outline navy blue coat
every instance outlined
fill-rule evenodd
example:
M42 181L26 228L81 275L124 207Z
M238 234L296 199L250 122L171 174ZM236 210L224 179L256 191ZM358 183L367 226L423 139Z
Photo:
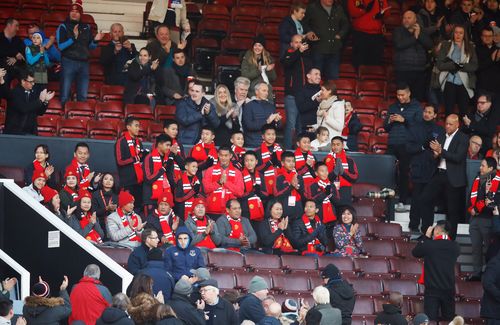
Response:
M240 300L239 321L242 322L245 320L250 320L257 324L266 316L265 311L259 298L258 298L253 294L248 294Z
M201 115L201 108L207 103L211 103L204 97L199 105L196 105L194 101L190 98L186 98L176 103L176 119L179 124L179 130L178 141L184 145L195 145L199 140L201 132L201 128L206 125L207 125L214 129L218 127L220 123L219 117L217 116L214 105L210 104L211 108L208 115Z
M388 145L397 145L404 144L408 141L409 129L422 120L422 109L418 101L414 99L411 99L410 103L402 104L398 101L389 106L388 113L384 123L384 127L389 134ZM402 115L405 120L403 123L397 122L389 123L389 118L391 114L397 114Z
M322 89L319 84L314 84L306 83L297 93L295 97L296 104L299 111L300 118L302 131L306 130L308 125L315 125L317 122L316 112L318 111L319 102L315 100L311 100L311 97Z
M170 299L174 288L175 284L174 280L171 274L166 271L165 266L163 261L152 260L147 262L147 265L145 269L141 270L141 273L151 276L153 279L153 289L155 296L161 290L165 299L165 300Z
M437 161L434 159L432 151L429 146L430 141L437 138L439 136L444 134L444 129L440 126L433 122L428 122L424 121L417 124L409 129L409 136L406 148L408 153L412 155L410 163L410 173L412 181L418 183L425 183L429 182L435 171Z
M349 132L349 134L347 138L347 146L349 149L349 151L358 151L358 144L357 137L362 128L362 125L356 113L353 113L351 118L348 124Z
M165 269L173 276L175 281L177 281L184 275L190 276L191 274L190 270L206 266L201 251L198 247L191 246L192 239L192 235L185 226L180 226L177 231L176 238L181 234L188 234L190 241L188 245L185 249L180 248L177 241L176 246L171 246L165 251L164 258Z
M149 249L145 244L141 244L140 246L135 248L131 254L129 256L127 264L127 269L131 274L136 275L140 270L145 268L147 264L147 254L149 250Z
M275 106L271 103L265 100L260 100L254 99L246 104L243 108L242 117L242 122L244 131L244 135L245 147L250 148L255 148L259 146L262 142L261 133L261 129L266 123L267 118L272 114L274 114L276 110Z
M291 16L286 16L281 22L279 26L280 51L280 58L283 56L287 49L290 45L291 40L294 35L298 34L297 30L296 25ZM304 34L308 32L306 26L301 22Z

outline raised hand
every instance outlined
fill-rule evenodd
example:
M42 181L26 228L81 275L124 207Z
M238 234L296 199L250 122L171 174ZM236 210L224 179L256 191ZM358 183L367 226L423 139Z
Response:
M68 278L65 274L62 282L60 286L60 290L62 291L67 289L68 285Z
M76 209L77 208L76 206L70 207L72 206L68 206L66 213L66 216L69 217L71 216Z
M93 212L90 218L90 222L93 224L96 224L97 220L96 212Z
M17 282L17 280L14 276L14 278L7 278L3 281L2 282L2 286L3 290L9 291L14 287Z

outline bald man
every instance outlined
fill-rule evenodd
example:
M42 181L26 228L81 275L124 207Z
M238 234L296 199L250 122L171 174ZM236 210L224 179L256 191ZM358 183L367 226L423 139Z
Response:
M445 134L437 137L437 139L430 142L430 146L437 163L437 168L429 183L427 184L423 193L417 200L421 207L422 225L422 232L425 233L428 227L432 225L434 221L434 207L436 199L446 199L447 214L446 217L451 226L450 236L455 239L458 221L465 211L466 162L468 146L468 138L464 133L459 130L459 117L455 114L451 114L446 118L445 127Z
M426 83L425 72L427 64L427 50L432 48L432 41L427 33L422 32L422 28L417 22L416 14L412 11L406 11L403 16L402 25L394 29L393 34L394 58L394 68L397 83L405 83L409 85L413 97L421 101L425 99L426 88Z

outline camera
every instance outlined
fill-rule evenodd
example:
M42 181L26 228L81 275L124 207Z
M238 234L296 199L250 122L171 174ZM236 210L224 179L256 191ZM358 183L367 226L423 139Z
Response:
M493 192L487 192L485 197L491 201L487 206L489 208L494 208L496 206L496 202L494 201L495 197L495 193Z

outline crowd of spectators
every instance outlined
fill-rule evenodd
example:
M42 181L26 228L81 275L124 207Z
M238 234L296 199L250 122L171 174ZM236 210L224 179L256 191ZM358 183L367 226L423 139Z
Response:
M91 147L85 142L77 143L71 162L64 171L56 171L50 163L49 147L41 143L34 148L35 160L25 169L26 192L90 242L133 249L127 268L136 276L128 297L120 294L112 298L99 281L99 271L90 265L68 298L66 278L61 286L61 298L49 298L49 289L42 279L35 285L24 315L29 324L42 315L37 308L45 305L51 312L49 323L68 316L74 321L112 323L124 318L126 310L135 323L174 323L177 317L189 324L215 323L215 317L227 320L228 324L250 320L260 324L274 324L281 316L282 307L271 300L266 304L269 286L258 275L250 282L248 296L230 302L221 297L215 281L204 275L202 250L217 250L228 254L249 253L350 256L355 257L365 254L352 200L352 186L358 178L358 169L349 152L357 150L357 134L362 127L352 103L341 98L336 87L343 44L352 32L354 66L382 64L384 19L391 9L386 1L354 1L344 6L331 0L312 1L308 6L295 2L280 26L280 58L272 58L262 34L255 37L251 47L242 56L240 77L232 85L217 85L212 99L207 98L204 85L196 79L186 54L190 29L184 0L164 3L154 1L149 20L155 21L154 36L144 48L137 50L118 22L110 27L111 42L100 50L106 83L125 86L124 103L161 104L176 105L175 120L164 120L164 131L147 150L139 137L140 119L126 117L126 129L116 142L114 153L119 177L109 172L96 173L88 163ZM383 126L388 134L388 153L397 157L399 211L406 211L411 198L409 230L422 236L413 254L425 260L425 311L431 320L438 320L438 308L446 321L453 318L454 265L459 254L455 241L458 223L469 217L474 269L469 281L481 280L486 260L494 262L500 245L498 200L500 141L497 97L500 93L500 41L498 1L476 4L470 0L443 4L427 0L402 14L402 24L393 31L394 67L397 89ZM55 93L46 89L48 81L60 78L60 103L69 102L72 83L76 82L76 101L87 100L90 52L104 36L81 21L83 6L76 1L55 35L47 37L37 25L30 26L30 39L22 40L16 36L20 23L10 17L0 38L0 97L7 99L6 134L37 134L37 116L43 115ZM322 272L326 285L313 290L316 307L295 304L296 318L308 324L349 324L354 298L333 265ZM272 84L276 77L278 60L284 68L286 122L275 106ZM466 203L466 159L482 160ZM435 202L439 198L445 198L447 223L433 227ZM94 312L72 300L88 300L88 289L103 307ZM401 295L394 292L384 313L391 314L401 308ZM284 126L284 148L277 141L277 130ZM437 123L440 106L444 106L444 128ZM490 308L485 317L498 321L500 317ZM10 315L10 304L4 304L0 318ZM315 150L328 153L322 162L314 155ZM339 299L349 299L349 306L332 302ZM486 295L498 300L498 292L490 291ZM57 184L55 173L63 175L62 184ZM495 276L488 273L488 281L498 281ZM200 299L189 299L198 290ZM20 82L10 90L12 79Z

